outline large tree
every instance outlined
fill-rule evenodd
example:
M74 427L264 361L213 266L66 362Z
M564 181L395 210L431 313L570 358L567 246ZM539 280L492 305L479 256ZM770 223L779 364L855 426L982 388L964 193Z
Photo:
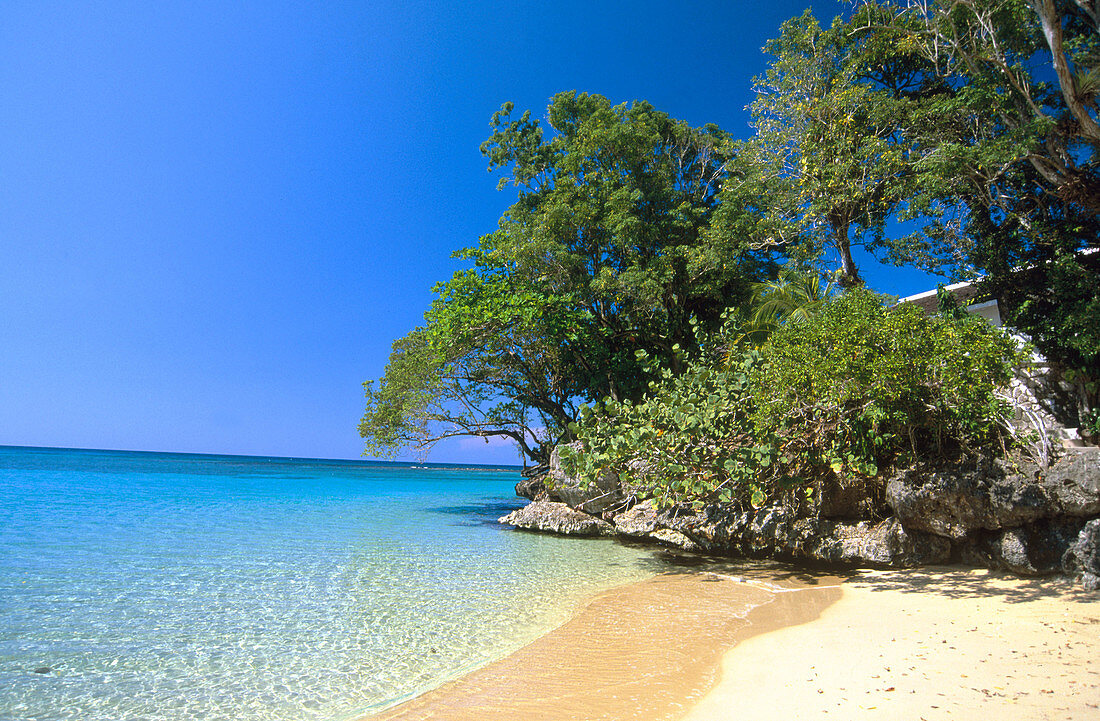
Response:
M919 54L934 70L925 82L939 88L914 114L912 162L916 181L910 209L931 219L925 230L983 277L986 290L1000 299L1007 322L1029 334L1042 353L1079 377L1082 406L1096 405L1100 368L1100 108L1100 4L1079 0L911 0L907 2L867 3L866 30L893 38L902 51Z
M510 103L492 117L493 134L481 147L492 169L504 169L500 188L511 182L518 188L518 199L502 216L498 229L458 255L473 264L436 288L437 297L421 326L397 342L381 382L366 385L367 411L359 427L370 453L392 452L408 446L423 449L451 435L513 438L527 458L543 464L554 444L567 436L579 402L605 397L621 400L639 399L648 380L636 354L641 349L675 367L682 348L694 343L693 319L707 328L716 325L724 308L747 299L751 283L760 279L768 260L738 240L702 242L732 156L730 138L714 125L695 128L641 102L614 106L603 96L571 92L554 96L544 125L527 111L514 119Z
M997 185L1005 173L1013 173L1021 160L1035 171L1034 188L1091 213L1100 213L1100 121L1097 100L1100 89L1100 4L1083 0L911 0L892 3L895 27L904 27L908 33L903 42L934 64L937 74L957 90L950 105L938 108L941 122L926 126L942 138L928 148L936 152L924 160L928 168L943 162L966 167L964 194L977 191L991 207L1010 201L1016 190ZM958 145L947 147L942 121L949 117L955 120ZM983 187L971 189L976 181Z
M772 245L799 260L825 256L836 260L840 284L851 287L861 282L851 247L861 245L873 252L908 260L916 250L914 238L889 239L885 224L908 194L911 177L905 133L913 102L905 79L907 58L895 52L885 53L872 34L859 31L857 22L838 19L824 29L809 11L782 24L779 36L764 47L774 58L764 75L755 79L756 101L751 105L756 133L741 152L747 166L756 170L741 183L736 176L723 191L723 205L715 232L746 236L762 246ZM744 196L766 187L759 211L746 217L741 209L753 202Z

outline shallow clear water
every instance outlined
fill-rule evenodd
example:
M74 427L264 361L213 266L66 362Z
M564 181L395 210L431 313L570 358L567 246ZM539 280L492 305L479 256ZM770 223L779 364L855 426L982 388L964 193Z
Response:
M513 650L562 621L578 601L598 590L651 575L661 564L650 551L601 540L577 540L510 531L497 525L496 518L521 504L512 491L519 474L495 470L317 461L0 447L0 719L272 719L344 719L388 704Z

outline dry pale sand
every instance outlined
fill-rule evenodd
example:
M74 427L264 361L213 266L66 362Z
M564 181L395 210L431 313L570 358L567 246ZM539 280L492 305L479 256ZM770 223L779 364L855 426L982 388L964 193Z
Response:
M979 570L940 569L915 571L862 573L844 582L841 598L811 623L748 639L725 654L721 681L685 718L691 721L706 721L783 718L812 719L997 719L1007 721L1027 719L1100 719L1100 596L1075 590L1066 581L1017 579Z
M899 572L862 572L843 579L781 567L708 565L704 571L659 577L605 593L589 602L566 624L510 656L370 718L374 721L495 719L500 721L643 720L876 719L1100 719L1100 596L1075 590L1065 581L1017 579L983 571L952 568Z

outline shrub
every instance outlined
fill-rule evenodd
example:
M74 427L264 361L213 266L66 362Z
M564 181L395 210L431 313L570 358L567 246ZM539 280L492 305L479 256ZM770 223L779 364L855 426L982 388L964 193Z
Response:
M997 420L1005 410L993 391L1008 384L1014 367L1024 361L1015 341L977 316L945 314L928 318L921 309L909 303L887 308L879 296L859 288L832 301L814 322L793 321L780 328L771 339L763 366L753 379L756 425L799 440L799 450L812 464L871 476L895 461L954 448L1002 441Z
M664 369L641 404L606 401L583 411L573 431L582 442L582 452L562 451L566 471L590 480L603 470L614 470L641 497L655 498L659 504L737 500L755 505L780 497L800 502L825 475L842 472L871 478L898 461L964 446L1003 442L997 422L1004 410L993 391L1007 384L1022 355L1011 338L974 316L927 317L914 305L886 307L879 296L860 288L830 301L816 319L791 320L778 329L761 351L732 348L728 339L741 336L732 322L701 344L701 354L686 360L687 370L678 376Z
M650 383L650 392L641 404L608 401L598 405L595 410L585 407L574 429L584 447L580 453L563 446L560 451L566 472L593 480L602 470L611 469L639 496L655 498L661 507L687 500L699 503L747 498L762 502L769 485L760 470L773 465L776 445L773 439L757 437L752 422L751 376L760 356L755 350L720 362L697 360L684 373L674 376L665 369L659 382Z

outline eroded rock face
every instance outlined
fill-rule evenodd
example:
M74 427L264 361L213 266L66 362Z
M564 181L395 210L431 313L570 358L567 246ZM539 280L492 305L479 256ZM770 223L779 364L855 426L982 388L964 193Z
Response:
M985 454L954 463L925 464L899 471L884 485L858 488L844 479L830 479L817 488L814 507L793 508L779 504L756 509L738 504L712 504L701 509L684 506L658 510L652 501L636 503L630 489L623 489L618 478L610 473L586 488L562 472L559 455L555 451L544 485L533 479L521 483L516 492L539 500L500 520L522 528L574 535L616 534L710 554L815 561L840 564L909 567L955 561L1011 571L1025 576L1064 572L1078 575L1087 587L1100 588L1100 519L1088 521L1100 514L1100 454L1088 452L1066 454L1045 473L1027 463L1013 464Z
M1056 499L1063 514L1068 516L1085 517L1100 515L1100 452L1090 449L1066 453L1050 469L1042 483L1047 492Z
M770 555L781 549L790 548L793 556L800 544L796 542L795 525L798 519L796 514L781 507L766 507L758 510L752 517L747 528L743 543L753 555Z
M888 482L886 496L888 504L906 526L950 538L961 539L972 529L982 527L982 519L989 517L991 511L983 484L985 468L961 468L956 471L919 466L900 472Z
M1064 555L1079 535L1082 525L1081 521L1073 519L1044 520L1030 525L980 534L960 548L960 557L965 563L1010 571L1019 575L1032 576L1049 575L1060 571Z
M609 523L582 512L573 509L563 503L540 499L499 519L500 523L506 524L529 530L546 531L564 535L592 536L611 534L613 530Z
M1062 568L1065 573L1079 577L1084 588L1090 591L1100 591L1100 519L1095 519L1085 524L1074 541L1067 550L1062 560Z
M678 524L669 522L675 512L657 510L652 499L636 504L627 510L614 514L612 521L616 533L626 537L649 540L689 551L701 551L706 550L692 538L676 528Z
M547 494L542 475L524 478L516 484L515 489L516 495L531 500L539 500L546 497Z
M808 557L821 561L833 563L867 564L894 567L911 567L948 562L951 555L951 543L947 539L926 533L908 530L895 518L889 518L876 524L865 522L854 524L834 524L819 536L817 542L808 549Z
M659 528L658 513L652 500L636 504L631 508L615 515L613 519L615 530L622 535L635 538L643 538L647 537Z
M850 519L858 520L883 516L885 508L881 482L856 476L838 475L829 475L816 486L814 497L815 506L820 517L828 519Z
M600 513L613 508L620 508L625 505L626 497L621 490L618 476L610 472L601 473L599 477L594 483L583 485L575 478L571 477L562 470L559 449L555 448L551 455L549 470L544 481L549 498L560 501L575 509L594 514ZM574 441L570 446L579 450L580 444Z
M975 531L1015 527L1058 515L1060 507L1047 488L1035 480L1036 469L1028 468L1014 469L988 456L978 456L953 464L922 464L900 471L887 483L886 502L906 528L922 531L959 541Z
M970 536L977 537L981 532L1029 527L1041 522L1064 517L1080 518L1100 514L1100 454L1084 452L1067 454L1057 461L1046 474L1040 474L1037 468L1029 465L1017 466L984 455L956 464L919 465L899 472L887 483L886 502L906 528L920 530L960 541Z
M707 553L809 560L843 564L868 564L895 567L906 567L947 562L951 554L951 542L944 538L906 529L893 517L877 523L870 522L848 523L815 517L801 517L791 509L775 506L752 510L729 505L713 504L696 513L667 511L658 514L644 504L614 518L617 531L628 528L638 537L654 537L655 529L670 528L693 541L698 548Z
M679 548L686 551L699 552L703 550L694 540L679 531L669 529L659 528L648 534L648 538L663 544Z

